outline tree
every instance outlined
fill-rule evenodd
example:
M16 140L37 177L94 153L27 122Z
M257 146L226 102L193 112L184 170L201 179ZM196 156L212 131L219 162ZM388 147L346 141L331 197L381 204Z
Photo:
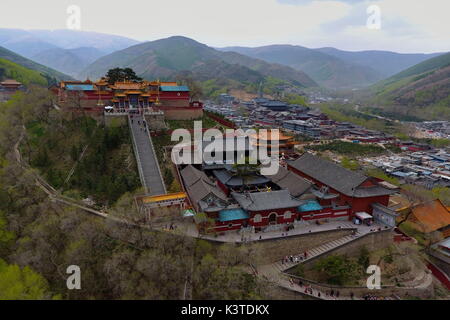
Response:
M337 255L334 255L327 257L320 260L315 264L314 269L317 271L325 273L327 278L327 282L331 284L342 285L349 281L355 273L359 271L360 266L359 266L345 256Z
M9 265L4 261L0 259L0 300L34 300L38 299L40 300L53 298L49 291L48 283L41 275L35 272L29 267L20 268L18 265Z
M353 171L360 169L359 163L357 161L350 159L346 157L343 157L341 161L341 164L344 168L349 169Z
M203 91L200 85L195 81L193 79L191 76L184 75L179 73L176 77L176 81L181 85L185 85L189 87L190 91L190 96L192 101L199 100L203 95Z
M248 157L245 157L245 159L244 163L236 163L232 165L233 171L234 171L233 175L242 178L244 189L247 185L247 183L249 179L255 175L258 171L260 167L260 165L258 164L252 163Z
M107 80L109 84L114 84L115 82L128 81L141 81L142 79L143 78L137 76L134 70L130 68L113 68L115 69L110 69L107 73L105 77Z

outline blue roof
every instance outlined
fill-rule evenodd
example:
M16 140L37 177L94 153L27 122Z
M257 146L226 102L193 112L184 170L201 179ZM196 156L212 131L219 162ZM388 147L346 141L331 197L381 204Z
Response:
M86 91L90 91L94 90L94 86L91 84L67 84L66 86L68 90L77 90Z
M186 86L160 86L160 90L163 91L184 91L186 92L190 91L188 87Z
M305 212L322 210L323 208L317 201L313 200L307 202L306 203L299 206L298 209L301 212Z
M246 212L242 209L224 209L219 212L219 221L222 222L232 221L237 220L248 219L249 217L248 213Z

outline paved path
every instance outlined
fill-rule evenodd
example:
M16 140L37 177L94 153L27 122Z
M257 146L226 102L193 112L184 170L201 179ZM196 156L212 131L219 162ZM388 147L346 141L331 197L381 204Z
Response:
M166 190L157 159L148 129L149 128L143 126L143 117L140 115L134 114L136 115L129 115L129 123L132 135L137 162L142 185L150 195L157 195L166 194Z
M327 300L347 300L352 298L343 296L338 298L327 295L327 293L308 286L301 286L293 281L285 272L289 269L294 267L302 263L309 261L327 253L339 247L341 247L368 234L376 231L371 231L378 228L378 226L374 225L370 227L363 225L358 226L350 223L342 222L344 226L349 223L347 227L353 226L356 232L352 235L345 236L335 240L330 241L311 249L307 250L307 255L305 259L303 251L294 256L294 262L289 261L287 262L280 260L271 264L260 266L257 269L259 275L271 282L281 287L306 295L320 299Z
M179 228L184 230L185 234L190 236L219 242L230 243L245 243L262 240L277 239L284 239L295 236L329 231L342 230L361 230L358 232L363 232L380 227L384 230L384 226L374 225L370 227L363 225L358 226L349 221L333 221L318 225L314 222L306 221L302 221L301 223L295 224L295 228L287 232L282 230L278 230L256 233L250 231L246 232L230 231L218 236L200 234L194 224L190 223L175 223ZM162 226L155 225L154 227L158 229L164 227Z

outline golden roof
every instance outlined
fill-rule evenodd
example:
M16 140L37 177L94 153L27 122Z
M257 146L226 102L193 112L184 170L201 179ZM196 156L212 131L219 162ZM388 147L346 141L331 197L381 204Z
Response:
M263 131L256 134L251 135L252 138L260 140L265 140L265 141L277 139L280 140L288 140L293 138L293 136L290 136L283 134L281 131L277 136L274 131L273 133L270 129L269 131Z
M413 221L419 223L421 231L427 233L435 231L446 226L450 225L450 213L440 200L436 200L417 206L412 209Z
M0 83L3 85L19 85L23 84L13 79L7 79L3 81Z
M117 82L112 86L110 86L114 89L125 90L137 90L141 89L142 84L140 83L126 81L124 82Z

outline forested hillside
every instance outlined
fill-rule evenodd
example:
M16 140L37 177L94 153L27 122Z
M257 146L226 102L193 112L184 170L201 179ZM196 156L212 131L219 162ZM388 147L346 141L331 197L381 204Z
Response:
M66 80L70 80L71 77L62 73L42 65L30 60L0 46L0 59L4 59L26 68L41 73L43 77L47 78L48 82L53 81Z
M0 58L0 81L7 79L13 79L20 82L26 86L28 86L31 84L46 86L48 85L47 79L42 76L39 72L26 68L10 61L5 59Z
M244 89L251 87L254 93L260 82L272 78L277 79L287 85L303 88L316 87L317 83L303 72L284 65L270 63L257 59L231 52L222 52L188 38L177 36L136 45L100 58L79 73L78 78L83 79L87 77L98 78L102 76L110 69L116 67L129 67L137 71L138 75L148 80L160 79L165 80L172 80L178 76L187 74L193 79L203 82L212 82L223 89L231 88Z
M299 46L287 45L272 45L268 46L252 48L242 47L231 47L220 49L229 52L235 52L272 63L280 64L294 68L295 70L302 71L309 75L312 79L321 85L330 88L336 89L360 87L372 84L382 79L384 77L373 68L352 63L316 50Z
M79 190L66 190L65 194L71 197L94 186L110 191L101 182L105 173L115 175L109 170L127 166L120 153L111 153L96 149L102 144L106 150L122 150L118 145L127 145L125 132L119 127L109 130L83 117L77 117L55 110L46 90L34 89L28 94L19 94L0 109L0 298L17 299L31 298L98 299L255 299L268 296L270 290L242 268L261 255L256 246L215 245L173 233L152 232L95 216L74 206L66 205L49 197L37 184L36 175L40 174L52 181L49 163L56 168L55 172L66 173L69 167L59 163L71 163L86 141L92 144L92 156L86 155L86 161L72 187ZM117 196L109 201L110 214L133 221L142 218L134 206L133 194L126 193L113 203ZM66 286L67 275L66 270L69 265L79 265L83 281L81 290L68 290ZM2 288L10 288L9 282L19 278L24 279L22 284L15 286L16 290L5 292ZM61 180L55 179L55 187L61 187ZM31 165L38 168L27 167L27 159ZM91 179L90 187L84 184Z
M423 62L375 85L368 90L368 93L373 95L371 101L386 110L395 112L424 119L450 119L450 52Z

